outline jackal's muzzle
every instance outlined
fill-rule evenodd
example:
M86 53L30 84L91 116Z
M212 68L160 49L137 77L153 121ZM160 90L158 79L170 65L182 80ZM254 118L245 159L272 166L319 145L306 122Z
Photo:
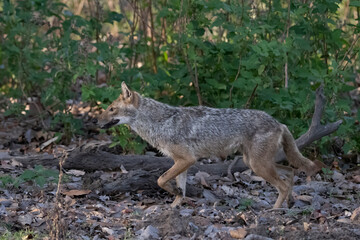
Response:
M104 125L100 127L103 129L107 129L117 124L120 120L116 119L112 120Z

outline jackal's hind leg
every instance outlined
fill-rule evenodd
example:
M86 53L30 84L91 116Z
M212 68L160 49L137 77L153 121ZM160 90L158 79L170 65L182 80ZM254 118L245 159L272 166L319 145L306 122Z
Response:
M280 175L281 176L285 178L285 181L288 186L289 190L288 191L288 195L286 199L286 201L289 209L290 208L293 206L294 202L294 200L292 196L292 192L294 173L294 169L290 167L279 164L276 164L276 166L277 170Z
M280 208L283 202L288 198L291 193L291 189L292 185L290 186L285 180L281 179L277 171L276 163L274 163L274 159L276 152L274 151L267 151L263 155L257 154L257 159L250 155L249 163L251 168L256 174L264 179L272 185L279 191L279 195L275 203L273 208ZM283 171L285 169L280 169Z
M180 174L176 177L176 183L179 190L180 192L181 190L180 194L176 195L176 197L174 201L171 205L173 207L177 207L175 206L181 205L182 202L185 197L186 193L186 189L187 175L187 170L186 170Z

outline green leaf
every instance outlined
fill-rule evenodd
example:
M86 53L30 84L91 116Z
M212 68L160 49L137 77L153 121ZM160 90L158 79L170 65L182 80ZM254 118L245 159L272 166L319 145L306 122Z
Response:
M20 178L26 181L34 179L37 175L37 173L33 170L25 170L20 176Z
M165 7L161 9L157 15L157 18L162 18L173 15L173 12L172 12L168 10L170 9Z
M165 62L168 62L168 55L166 51L164 51L163 55Z
M35 183L41 187L43 187L45 185L46 181L45 177L43 176L39 176L35 178Z
M260 65L260 67L258 69L258 75L261 75L263 72L265 68L265 65Z
M350 2L349 6L358 7L360 7L360 1L350 1Z
M126 148L127 144L128 144L128 142L126 138L120 138L119 140L119 144L124 148Z
M112 142L109 146L109 148L112 148L120 144L119 142Z
M114 24L112 23L116 21L119 22L125 17L120 13L119 13L112 11L113 12L109 12L108 17L105 22L110 22L108 23Z
M20 48L19 48L15 45L9 45L11 46L6 46L6 48L12 52L19 53L21 52Z
M203 28L198 28L197 30L196 28L195 35L199 37L204 35L205 31L205 29Z
M4 175L6 176L2 176L0 177L0 181L4 187L5 186L8 184L13 184L15 180L10 176L8 175Z
M34 171L38 172L42 172L44 169L45 168L41 165L36 165L34 169Z
M232 86L240 89L243 89L246 82L246 79L239 77L241 78L238 78L234 83L233 81Z
M43 176L49 178L51 177L57 179L59 174L59 172L51 169L44 169L42 173Z
M225 90L226 88L226 84L220 83L215 79L214 78L210 78L205 80L207 81L205 82L209 83L209 84L217 89L221 89Z

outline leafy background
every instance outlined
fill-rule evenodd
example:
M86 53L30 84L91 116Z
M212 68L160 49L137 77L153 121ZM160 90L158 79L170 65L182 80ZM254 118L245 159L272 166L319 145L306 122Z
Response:
M317 1L299 0L289 1L235 0L139 0L102 1L98 0L41 0L25 1L5 0L0 2L0 91L4 100L0 104L1 111L7 116L25 118L30 111L26 107L30 100L35 98L39 117L43 119L50 115L51 121L49 128L57 130L63 143L69 143L76 136L84 134L83 122L71 114L72 105L81 101L91 103L91 107L105 107L118 96L121 82L125 81L135 90L146 96L174 105L191 106L202 104L214 107L246 107L264 110L289 126L296 137L305 132L310 124L314 106L315 88L324 83L328 103L325 112L324 121L345 120L336 134L345 140L344 152L360 151L359 117L349 96L349 91L359 87L359 29L359 15L360 1L321 0ZM118 144L131 151L142 152L145 145L124 126L113 130L114 138L113 146ZM329 150L331 137L321 139L317 145L322 153Z

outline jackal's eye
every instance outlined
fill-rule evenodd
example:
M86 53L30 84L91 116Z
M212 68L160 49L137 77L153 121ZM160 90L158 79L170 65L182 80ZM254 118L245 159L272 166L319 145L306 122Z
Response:
M114 109L112 107L108 110L111 112L113 112Z

